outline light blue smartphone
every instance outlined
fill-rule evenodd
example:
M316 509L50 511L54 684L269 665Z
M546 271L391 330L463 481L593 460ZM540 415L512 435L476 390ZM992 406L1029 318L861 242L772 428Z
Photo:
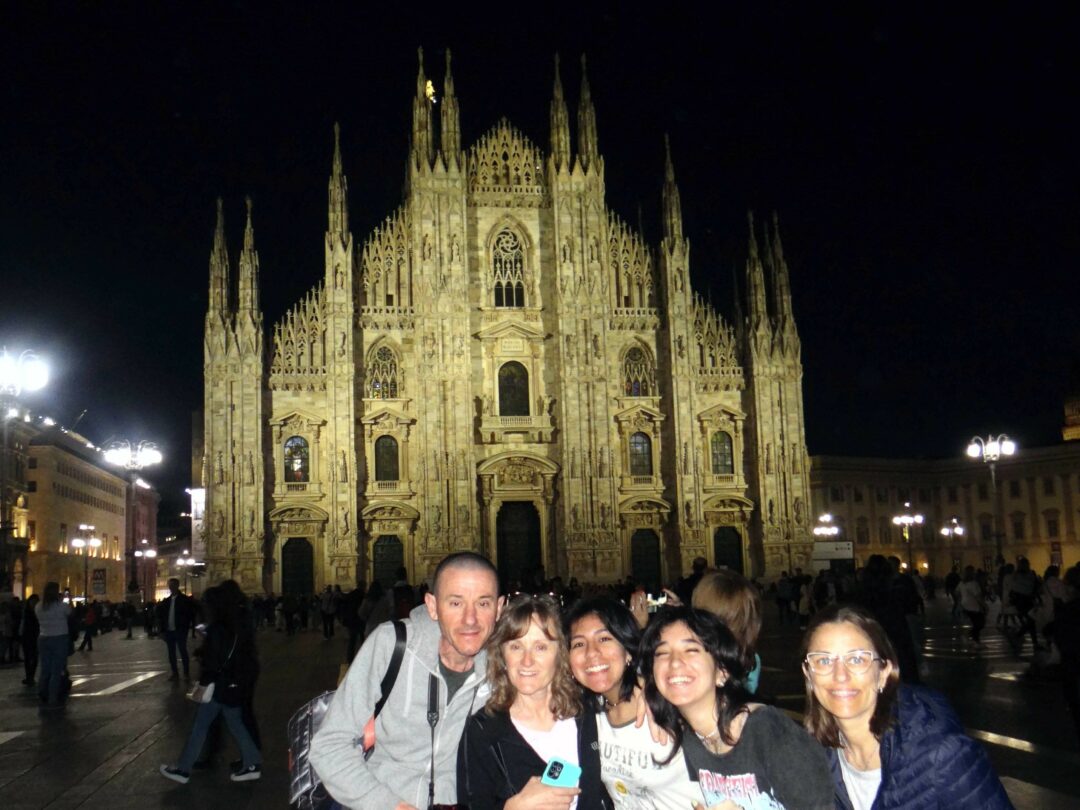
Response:
M581 774L581 768L558 757L554 757L548 762L541 779L541 784L557 787L577 787Z

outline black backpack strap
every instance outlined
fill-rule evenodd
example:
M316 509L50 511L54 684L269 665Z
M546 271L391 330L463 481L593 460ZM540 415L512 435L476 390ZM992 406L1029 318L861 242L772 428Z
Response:
M374 708L373 717L378 717L395 683L403 659L406 646L406 628L403 621L393 620L396 637L394 650L386 672L380 684L381 695Z

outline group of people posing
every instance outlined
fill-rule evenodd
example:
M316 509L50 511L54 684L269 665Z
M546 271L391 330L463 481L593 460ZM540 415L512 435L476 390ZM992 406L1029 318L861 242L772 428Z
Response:
M405 647L393 685L385 696L381 687L398 645L399 630L389 622L377 628L359 651L310 746L309 759L330 795L341 807L398 810L439 807L574 810L593 808L841 808L902 807L1005 808L1012 807L982 748L965 735L958 718L941 695L900 681L900 662L887 634L868 612L848 605L831 605L813 614L800 653L808 703L802 725L753 697L761 662L754 648L761 623L760 595L752 584L730 571L706 572L696 584L690 602L646 613L643 593L632 596L629 605L607 596L589 597L563 609L550 596L523 594L503 603L495 570L483 556L461 551L444 559L435 572L432 589L404 623ZM365 755L365 730L375 714L374 748Z

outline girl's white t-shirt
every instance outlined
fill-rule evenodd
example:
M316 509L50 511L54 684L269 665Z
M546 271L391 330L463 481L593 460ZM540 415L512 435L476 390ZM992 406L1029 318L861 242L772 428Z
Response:
M597 716L598 737L602 780L617 810L690 810L694 802L703 803L703 796L699 785L690 779L681 749L670 761L663 765L671 750L671 744L661 745L653 741L647 723L636 729L633 719L624 725L612 726L605 712Z

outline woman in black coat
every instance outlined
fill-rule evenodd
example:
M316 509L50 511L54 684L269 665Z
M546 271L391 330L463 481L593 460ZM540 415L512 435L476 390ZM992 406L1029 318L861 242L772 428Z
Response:
M581 724L580 690L572 676L557 604L549 597L520 597L504 611L487 646L487 679L492 692L485 708L468 719L458 752L458 802L474 810L526 810L537 807L569 809L576 798L578 810L594 810L611 806L601 781L598 766L585 769L575 787L556 787L541 783L541 777L555 755L575 767L587 760L582 754L596 744L595 724Z
M210 620L206 628L206 639L199 653L201 660L199 687L215 687L210 702L200 702L191 734L176 765L161 764L160 771L165 777L182 784L188 783L191 770L204 744L208 730L219 714L224 716L227 727L239 746L242 757L242 766L231 774L232 781L249 781L261 778L261 755L242 719L242 707L250 698L258 671L251 623L218 586L205 591L204 600Z

